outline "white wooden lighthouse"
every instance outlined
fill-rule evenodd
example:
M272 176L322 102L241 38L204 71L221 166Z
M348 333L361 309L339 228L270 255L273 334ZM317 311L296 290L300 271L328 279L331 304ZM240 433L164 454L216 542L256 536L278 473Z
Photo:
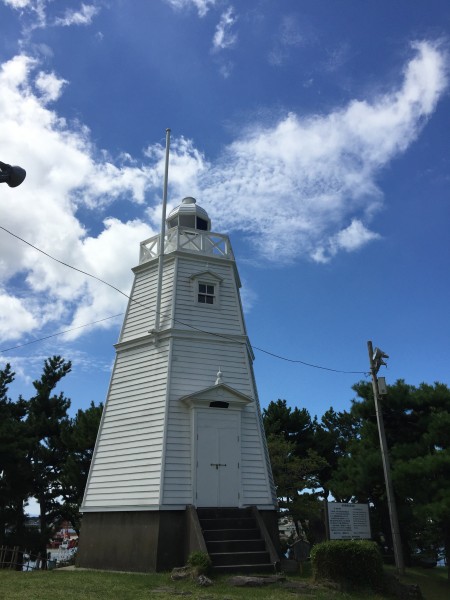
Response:
M212 232L210 219L194 198L187 197L168 216L162 253L160 234L141 243L139 265L134 268L135 279L116 351L116 359L82 506L83 522L80 541L79 565L92 567L143 570L158 570L183 563L189 550L203 548L194 513L197 508L254 508L269 531L276 519L276 498L252 366L253 354L247 336L239 292L240 279L228 236Z

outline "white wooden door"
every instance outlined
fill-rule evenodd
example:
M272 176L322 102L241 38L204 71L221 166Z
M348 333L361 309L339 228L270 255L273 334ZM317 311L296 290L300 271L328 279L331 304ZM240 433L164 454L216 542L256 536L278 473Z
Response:
M235 507L239 506L240 479L239 474L240 447L239 432L239 413L224 409L211 408L196 411L196 507Z

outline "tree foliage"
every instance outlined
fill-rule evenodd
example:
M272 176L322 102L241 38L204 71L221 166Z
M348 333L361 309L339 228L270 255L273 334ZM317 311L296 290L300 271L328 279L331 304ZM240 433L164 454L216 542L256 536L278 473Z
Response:
M67 451L66 457L62 466L61 481L63 502L62 511L64 517L71 522L76 531L79 532L81 516L79 510L82 500L91 462L96 439L103 408L103 404L96 405L92 402L86 410L78 410L75 417L71 420L70 425L62 431L62 441Z
M290 510L295 519L306 523L313 514L320 514L318 500L326 499L331 495L336 501L370 503L373 536L388 553L392 553L391 532L372 387L369 382L362 381L352 386L357 396L352 402L350 411L336 412L331 408L319 419L311 417L306 409L290 408L284 399L270 403L263 416L280 507ZM382 399L382 409L402 538L406 558L410 558L420 551L436 557L444 549L448 560L450 556L450 389L444 383L424 384L415 387L400 380L388 387L388 394Z
M8 396L8 388L14 380L14 373L8 363L0 372L0 544L11 543L18 545L30 545L30 532L25 529L26 516L25 507L30 496L36 498L40 508L40 533L34 549L44 551L53 526L61 518L67 519L78 529L80 517L78 510L83 494L103 405L96 406L92 403L86 411L79 410L74 418L69 417L70 400L62 392L56 393L56 387L71 370L71 363L56 355L45 360L41 377L33 382L34 395L27 400L21 397L14 402Z
M70 406L70 400L61 392L55 395L54 390L59 381L71 371L71 363L65 361L61 356L55 356L45 360L42 376L33 382L36 393L27 403L27 417L26 421L30 443L29 456L31 468L33 496L37 499L40 509L40 516L41 549L44 553L53 521L60 515L58 498L62 495L61 477L63 464L67 456L67 448L63 443L61 436L63 430L69 426L69 419L67 413Z
M12 370L10 364L6 364L5 368L0 371L0 546L6 542L5 532L8 524L14 522L18 536L23 536L24 528L23 500L31 491L29 462L27 457L28 447L26 429L23 420L26 414L26 402L20 397L17 402L13 402L7 395L9 385L13 382L15 374Z
M345 433L341 433L331 426L332 422L339 423L342 415L329 409L320 423L316 418L312 419L307 409L292 408L288 406L286 400L271 402L263 412L263 419L280 509L289 511L295 522L300 522L312 543L324 538L323 509L322 499L328 497L328 480L337 457L343 450ZM346 420L342 416L342 424Z
M407 558L419 550L437 554L438 548L445 548L447 558L450 553L450 388L438 382L433 385L423 384L417 387L406 384L402 379L388 387L388 394L382 399L382 410L390 459L402 540ZM358 434L348 445L348 454L340 459L330 482L330 487L333 495L371 502L372 507L374 533L389 550L392 544L387 503L372 388L367 382L360 382L353 387L358 396L353 402L351 412Z

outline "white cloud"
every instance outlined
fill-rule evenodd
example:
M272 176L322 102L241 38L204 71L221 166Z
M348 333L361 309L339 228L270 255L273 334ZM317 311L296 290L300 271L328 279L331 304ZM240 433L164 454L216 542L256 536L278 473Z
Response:
M435 44L416 43L415 54L406 66L401 82L388 94L365 100L356 100L325 115L287 115L271 127L254 125L227 147L215 162L208 161L189 139L174 139L171 146L169 188L172 205L185 195L194 195L206 209L220 231L241 231L254 246L253 256L274 261L289 261L301 256L320 262L330 260L337 252L352 252L380 236L369 228L371 219L384 198L376 183L377 172L415 140L446 86L446 57ZM3 64L0 73L0 111L2 115L0 146L9 150L0 159L27 168L27 178L19 189L2 188L2 226L62 260L107 281L127 293L131 284L130 268L138 262L138 242L152 235L160 223L159 197L164 167L164 148L157 144L146 149L145 165L125 154L117 161L95 148L87 128L66 122L45 103L59 96L65 82L56 75L40 71L38 62L22 54ZM62 330L123 311L125 298L96 280L63 267L0 230L0 279L5 283L0 293L0 314L12 316L0 321L0 333L4 341L39 330L45 323ZM115 198L134 203L143 216L124 222L106 215ZM89 232L77 216L78 207L103 209L104 220L96 234ZM151 207L146 209L142 202L150 197Z
M237 34L233 33L232 28L236 22L237 18L234 13L234 8L230 6L223 12L217 25L215 33L213 37L213 50L216 51L227 49L235 45L237 38Z
M14 9L22 9L32 4L31 0L3 0L4 4L13 8Z
M88 4L82 3L79 9L66 9L64 16L55 18L49 23L47 16L47 8L54 0L3 0L3 3L13 9L21 11L22 15L26 15L28 19L23 31L26 36L36 29L48 27L46 25L59 26L88 25L92 23L93 18L100 12L100 8L95 4Z
M31 33L34 29L46 27L47 21L47 17L46 13L47 5L51 0L3 0L4 4L20 12L20 17L26 17L25 21L26 23L23 28L23 32L26 36Z
M285 15L282 19L271 50L268 57L269 63L274 66L279 66L283 64L289 56L291 48L300 46L305 43L305 36L302 32L297 20L297 18L291 15Z
M327 262L333 256L337 254L340 250L344 250L348 252L354 251L360 248L368 242L379 239L381 237L378 233L370 231L360 220L354 219L349 226L343 229L329 239L327 247L319 246L312 254L313 259L318 262Z
M82 3L80 10L75 10L67 9L63 17L55 19L55 25L67 26L78 25L87 25L91 24L93 19L100 11L99 7Z
M291 260L298 256L309 256L316 260L328 260L340 249L350 251L376 238L365 227L382 200L382 194L376 184L376 178L380 169L405 150L415 140L447 85L446 56L433 44L423 42L414 45L415 55L406 66L402 82L391 92L369 100L356 100L327 114L304 117L290 114L271 127L253 127L226 149L222 157L200 179L203 203L220 226L247 233L260 254L272 260Z
M241 300L244 313L249 313L258 300L258 295L252 287L245 281L242 282L242 287L240 291Z
M44 103L52 102L57 100L60 96L62 92L63 86L68 83L66 80L58 78L54 73L46 73L41 71L38 75L35 82L36 86L42 94L42 99Z
M28 177L19 189L2 188L2 225L51 255L101 277L128 293L131 282L130 266L137 263L138 242L152 234L151 226L138 220L121 223L107 218L98 236L91 236L75 215L79 206L98 207L121 197L142 204L146 190L158 182L159 166L156 162L153 168L127 164L117 165L93 147L87 128L71 126L46 107L46 102L58 96L63 82L56 75L39 72L33 81L37 62L21 54L2 65L0 72L0 109L4 123L0 131L0 146L8 149L8 155L0 157L8 163L24 165ZM0 331L3 339L16 339L22 331L33 332L48 323L62 321L68 327L120 312L126 299L105 286L54 262L0 230L0 276L6 284L2 294L1 306L15 308L15 317L1 322ZM9 290L6 283L20 273L22 281L22 290ZM33 85L42 93L35 95Z
M223 62L220 66L219 71L222 76L226 79L227 79L231 76L234 66L234 64L230 61L226 61L228 62Z
M182 10L187 9L192 7L196 9L198 13L199 17L204 17L207 13L210 7L214 7L216 3L216 0L165 0L170 5L176 10Z
M38 325L38 321L27 306L25 301L10 294L6 294L0 291L0 338L7 338L13 340L18 339L24 334Z

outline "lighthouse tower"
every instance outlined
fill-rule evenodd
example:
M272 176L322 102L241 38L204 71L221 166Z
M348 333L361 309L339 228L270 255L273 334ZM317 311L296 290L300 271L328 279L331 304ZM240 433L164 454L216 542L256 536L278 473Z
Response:
M204 530L213 527L211 518L255 519L272 560L276 534L276 498L252 366L253 355L246 331L239 292L240 280L229 237L211 231L211 220L194 198L188 197L167 216L163 247L160 234L141 243L139 265L133 268L135 277L125 318L116 349L117 353L82 506L83 518L78 561L80 566L143 571L160 570L184 564L190 550L203 550L212 553Z

